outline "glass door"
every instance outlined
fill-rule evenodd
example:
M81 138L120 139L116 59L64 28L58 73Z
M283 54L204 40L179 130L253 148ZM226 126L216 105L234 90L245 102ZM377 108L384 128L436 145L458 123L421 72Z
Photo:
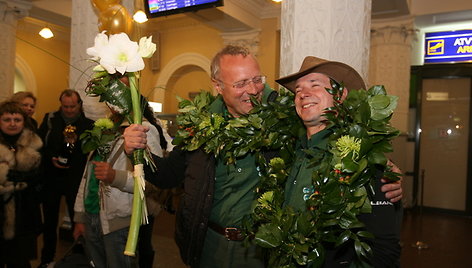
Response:
M423 192L423 206L442 209L460 211L466 211L468 170L469 162L469 138L470 104L471 78L422 78L420 125L419 164L419 177L420 183L418 196L421 201L421 192ZM420 190L423 184L423 191Z

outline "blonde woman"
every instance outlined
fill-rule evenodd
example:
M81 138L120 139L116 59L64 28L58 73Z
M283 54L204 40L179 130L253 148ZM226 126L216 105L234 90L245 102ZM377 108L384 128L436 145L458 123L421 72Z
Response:
M37 121L33 118L32 117L35 111L37 100L35 96L30 92L26 91L21 91L14 93L12 97L11 96L11 101L18 103L19 105L24 111L27 115L26 126L34 131L36 131L38 127L38 125Z

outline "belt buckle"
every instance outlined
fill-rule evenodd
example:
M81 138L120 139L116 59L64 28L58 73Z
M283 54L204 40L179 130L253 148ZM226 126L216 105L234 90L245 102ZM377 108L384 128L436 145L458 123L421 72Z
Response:
M238 228L232 227L228 227L224 228L224 235L227 239L228 240L240 240L240 234L238 230Z

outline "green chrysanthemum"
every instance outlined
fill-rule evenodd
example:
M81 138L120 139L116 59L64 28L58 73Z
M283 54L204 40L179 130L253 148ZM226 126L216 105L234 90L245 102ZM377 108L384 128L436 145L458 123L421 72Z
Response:
M274 195L273 191L269 191L271 192L266 192L261 196L258 199L259 206L260 206L264 208L270 208L270 203L272 203L274 196Z
M337 148L340 152L342 158L346 157L348 155L352 152L353 161L354 160L355 160L359 154L360 149L361 145L361 140L358 138L353 137L348 135L344 135L339 138L336 142L336 146Z
M97 120L96 120L94 124L95 127L98 127L104 129L111 129L114 127L114 123L109 119L107 118L101 118Z

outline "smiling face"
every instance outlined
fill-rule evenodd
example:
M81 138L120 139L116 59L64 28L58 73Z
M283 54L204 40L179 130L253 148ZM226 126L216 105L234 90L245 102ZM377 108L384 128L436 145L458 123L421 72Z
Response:
M261 75L260 69L258 64L252 55L245 56L241 55L223 55L220 60L220 68L218 78L213 80L213 84L219 94L221 94L229 112L235 117L246 114L253 108L250 98L250 96L253 96L260 100L261 98L264 86L263 82L259 83L250 82L242 88L235 87L234 84L237 82L249 79L250 80Z
M296 81L295 94L295 105L297 113L302 120L307 130L307 135L309 137L325 128L324 122L325 118L323 115L325 109L333 106L333 96L326 91L326 88L331 88L330 81L327 75L318 73L310 73L300 78Z
M19 134L23 130L24 126L24 118L22 114L16 113L3 113L0 117L0 129L3 133L7 135L12 136Z

